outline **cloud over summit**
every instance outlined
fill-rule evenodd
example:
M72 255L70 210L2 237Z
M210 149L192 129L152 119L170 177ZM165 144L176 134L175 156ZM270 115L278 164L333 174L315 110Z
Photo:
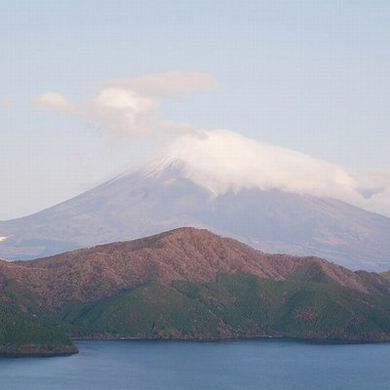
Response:
M247 138L237 133L227 130L215 130L213 131L201 131L183 136L178 138L161 153L161 158L156 160L152 165L152 171L157 172L161 169L173 165L178 166L184 176L210 191L216 196L223 194L229 191L237 192L243 189L278 190L339 199L358 206L390 215L390 204L385 202L389 197L389 181L382 182L382 188L369 198L362 195L362 189L368 188L368 183L364 183L362 179L353 175L338 165L314 158L306 154Z

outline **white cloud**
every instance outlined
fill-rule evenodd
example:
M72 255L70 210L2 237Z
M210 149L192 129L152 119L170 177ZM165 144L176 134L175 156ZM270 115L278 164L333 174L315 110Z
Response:
M45 92L35 98L33 102L35 107L40 108L46 108L55 110L61 112L65 114L74 114L76 111L76 107L64 96L60 93L56 92Z
M369 198L370 199L365 199L360 202L359 206L376 212L382 214L386 215L390 217L390 183L383 189Z
M266 143L258 142L231 131L225 130L216 130L199 132L180 137L172 143L152 165L152 172L173 164L177 164L183 172L184 176L207 189L217 196L230 191L236 192L245 189L257 188L263 190L270 190L274 189L323 197L329 197L339 199L361 207L380 212L390 215L390 187L383 188L369 198L362 196L362 189L368 186L338 165L314 158L308 155Z
M390 216L390 172L372 172L368 173L362 174L357 177L359 185L359 191L363 196L358 205L361 207L369 209L376 212Z
M41 95L34 99L34 105L38 108L48 108L68 116L76 117L101 131L106 133L113 137L124 136L147 136L151 134L156 126L160 105L158 100L141 96L131 90L111 87L102 89L91 99L83 102L71 103L68 99L58 92L48 92Z
M83 111L85 116L90 120L94 121L100 128L108 129L115 134L138 136L145 136L152 132L157 118L160 104L157 100L139 96L133 91L120 88L107 88L100 91L96 97L90 102L87 105Z
M179 97L187 95L195 91L207 91L215 89L217 85L216 81L212 76L207 73L197 72L166 72L164 73L157 73L127 80L118 80L110 82L109 85L133 90L142 95L157 97Z
M182 129L188 130L188 125L165 121L161 121L159 117L160 99L164 97L179 97L198 90L208 90L214 88L216 84L213 78L206 73L192 72L168 72L149 75L124 81L116 81L108 83L92 98L84 102L73 103L59 92L47 92L42 94L34 99L34 105L39 108L49 108L66 115L78 117L101 130L106 131L113 136L148 136L158 131L162 134L177 134Z

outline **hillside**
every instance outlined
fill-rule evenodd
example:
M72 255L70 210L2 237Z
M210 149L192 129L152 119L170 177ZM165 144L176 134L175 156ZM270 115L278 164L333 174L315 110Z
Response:
M135 239L184 226L195 226L237 239L254 247L268 252L285 253L300 256L316 256L323 257L354 270L385 271L389 269L390 238L390 219L355 207L339 200L277 190L263 190L256 188L241 188L216 195L190 178L179 161L171 164L152 170L146 168L135 173L123 175L65 202L35 214L14 220L0 222L0 236L7 238L0 243L0 257L11 259L29 259L51 255L70 250L112 242Z
M0 355L13 356L52 356L65 355L77 353L77 349L63 332L59 332L52 327L35 318L29 314L22 311L17 307L0 302Z
M238 274L221 274L215 282L205 283L176 282L171 287L152 282L90 305L66 305L62 311L65 321L69 323L71 333L76 336L96 339L124 337L150 338L209 339L259 337L286 337L333 342L390 341L390 306L387 298L363 294L355 291L313 282L297 283L290 281L279 282L258 278L252 275Z
M379 341L390 340L390 281L378 274L360 271L354 272L320 258L266 254L230 238L223 238L205 230L190 228L182 228L139 240L115 243L69 252L51 257L25 262L0 262L0 278L3 282L0 292L0 301L8 304L12 296L17 298L13 300L17 318L28 318L58 333L84 338L115 338L119 337L199 339L213 339L243 337L293 337L317 340L358 341ZM41 333L38 328L36 339L40 342ZM16 338L23 338L24 330L19 333ZM67 337L62 335L64 344Z
M13 280L7 280L0 273L0 355L11 356L51 356L66 355L77 353L77 349L65 333L48 323L52 314L41 306L33 294Z
M153 281L168 285L174 281L183 280L198 283L210 282L215 280L218 274L239 272L275 280L285 280L291 277L301 266L316 265L327 278L341 286L358 290L365 293L381 291L381 287L374 283L369 273L357 273L319 258L310 257L306 258L283 255L272 255L261 252L230 238L223 238L204 229L181 228L175 230L138 240L108 244L66 253L47 258L30 261L10 263L6 262L0 263L0 269L4 275L15 280L35 293L49 306L57 306L69 301L94 301L112 295L120 291Z

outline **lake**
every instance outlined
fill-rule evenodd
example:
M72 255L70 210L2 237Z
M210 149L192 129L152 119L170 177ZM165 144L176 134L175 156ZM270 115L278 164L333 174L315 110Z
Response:
M32 390L36 389L109 390L129 389L142 390L252 389L344 389L390 389L390 344L338 345L320 345L283 340L249 340L248 341L206 342L144 341L88 341L77 343L81 353L69 357L47 358L38 358L0 359L0 389Z

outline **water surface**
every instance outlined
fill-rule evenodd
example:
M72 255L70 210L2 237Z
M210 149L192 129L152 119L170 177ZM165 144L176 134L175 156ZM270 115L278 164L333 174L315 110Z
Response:
M98 390L103 389L116 390L123 389L146 390L180 390L217 389L230 390L257 389L344 389L390 389L390 344L340 345L319 345L295 342L286 340L252 340L248 341L216 342L169 342L147 341L104 341L78 342L80 353L71 357L41 358L0 359L0 389L41 390L51 389L62 390Z

